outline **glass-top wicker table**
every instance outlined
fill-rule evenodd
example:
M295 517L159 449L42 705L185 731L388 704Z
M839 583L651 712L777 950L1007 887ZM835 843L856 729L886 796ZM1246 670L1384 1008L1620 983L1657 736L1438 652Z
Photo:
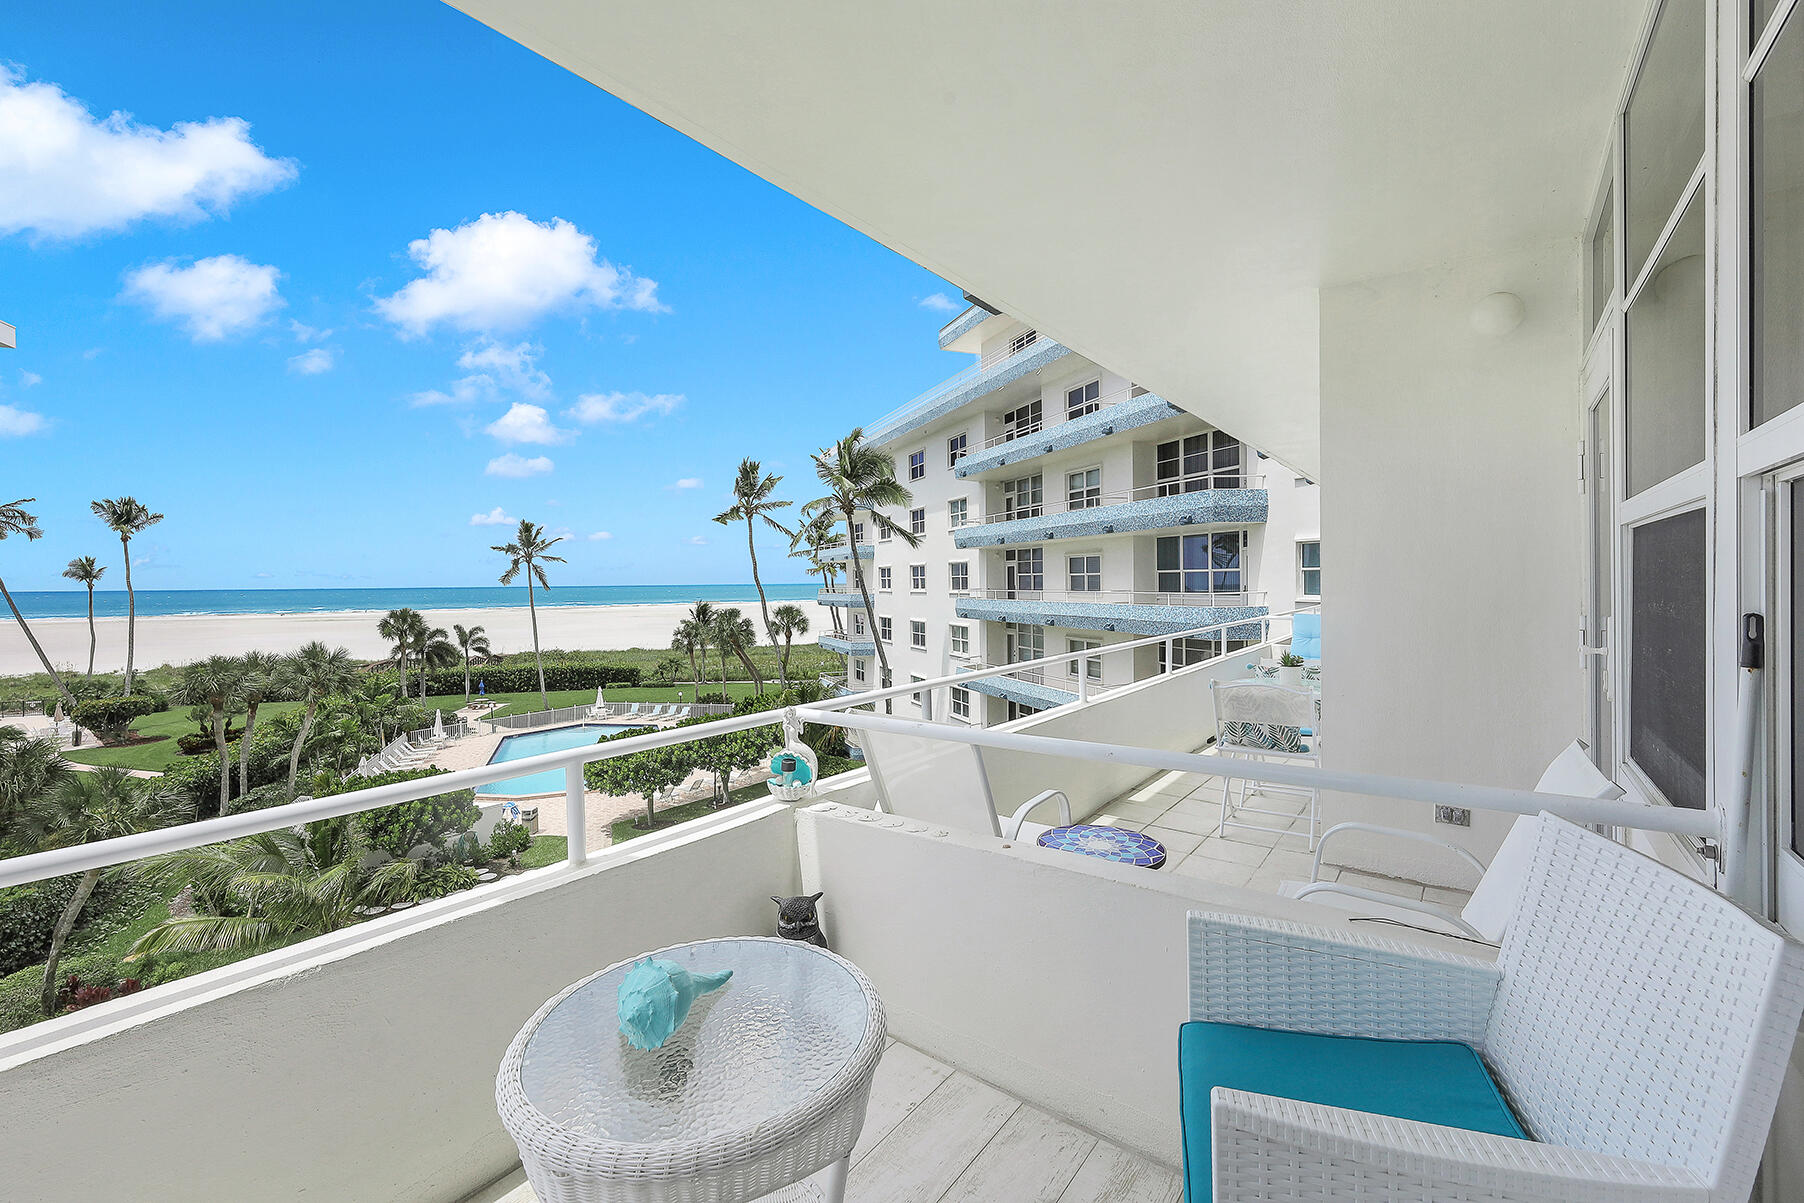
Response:
M645 955L671 961L693 972L734 970L727 986L698 998L686 1021L660 1050L634 1049L618 1031L617 991L633 961L620 962L566 989L539 1009L512 1042L497 1076L497 1103L503 1123L518 1145L529 1181L541 1203L704 1201L843 1199L847 1160L862 1128L873 1074L886 1040L883 1006L867 978L848 961L813 945L773 938L728 938L678 945Z

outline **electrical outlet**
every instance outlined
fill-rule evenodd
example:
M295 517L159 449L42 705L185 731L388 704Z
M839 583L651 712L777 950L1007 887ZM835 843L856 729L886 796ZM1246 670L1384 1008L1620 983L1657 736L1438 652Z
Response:
M1471 827L1471 813L1470 809L1437 804L1435 808L1435 823L1440 824L1445 824L1463 827Z

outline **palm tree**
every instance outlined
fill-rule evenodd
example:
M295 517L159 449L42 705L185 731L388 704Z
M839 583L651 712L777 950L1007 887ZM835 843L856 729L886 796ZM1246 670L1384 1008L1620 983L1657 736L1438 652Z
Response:
M23 820L28 804L56 786L62 777L70 771L62 759L57 741L50 737L33 738L17 727L0 726L0 833L17 834L25 831Z
M363 860L372 847L349 817L332 819L171 854L146 865L146 874L163 885L192 885L199 897L229 900L237 914L198 914L168 919L138 939L131 952L139 956L168 952L241 951L338 930L360 920L363 908L384 905L406 895L417 879L419 863L402 857L365 870Z
M301 753L321 703L327 696L348 691L356 684L359 675L346 648L329 649L320 641L311 641L288 658L287 673L303 695L305 704L302 721L291 749L286 800L293 801Z
M686 621L692 625L696 639L700 657L701 675L698 688L706 683L707 659L707 651L713 640L714 606L709 602L698 600L693 604L691 612ZM722 681L724 690L725 678L723 666Z
M230 762L226 734L229 708L241 695L245 674L243 663L234 657L216 655L185 666L171 695L172 699L186 705L203 705L208 708L210 725L219 757L219 793L217 806L207 818L224 814L230 799Z
M896 479L894 458L866 441L862 428L855 428L848 436L812 455L818 477L828 490L827 495L807 504L805 512L833 512L841 518L849 541L857 512L868 511L875 528L898 536L910 547L918 546L919 538L884 515L882 507L905 508L913 501L910 491ZM856 545L851 543L850 572L859 590L865 610L875 627L875 616L871 596ZM873 637L874 647L883 672L887 677L890 667L882 639Z
M753 682L755 694L763 694L762 678L747 649L756 645L756 634L750 619L744 617L738 607L727 607L716 611L713 626L714 639L721 651L723 690L726 678L725 654L729 649L738 657Z
M123 552L126 589L128 594L128 643L123 696L131 696L134 678L135 638L135 593L133 587L129 546L131 538L163 519L164 515L153 512L133 497L125 496L114 499L102 499L91 502L91 511L120 537Z
M417 632L412 651L419 666L419 695L422 705L426 698L429 681L428 670L434 668L445 668L456 664L459 659L459 650L451 642L448 632L443 628L436 627L426 628L422 620L421 629Z
M792 640L807 633L810 625L805 612L798 606L791 603L785 603L777 607L772 617L774 631L782 640L782 652L780 662L780 675L783 689L787 690L789 686L787 671L790 660Z
M53 790L38 795L28 806L30 816L44 833L39 845L46 850L130 835L182 822L188 815L184 797L155 781L131 777L125 769L109 766L89 772L72 772L64 776ZM40 1002L46 1015L55 1012L60 958L82 910L99 879L102 869L85 870L54 928L44 970Z
M678 625L673 633L671 647L687 654L691 667L692 677L699 685L700 677L697 667L697 649L703 648L705 654L704 636L698 624L692 619L683 619Z
M239 745L239 797L249 791L249 758L252 738L260 705L271 693L281 691L286 685L284 659L271 653L251 652L240 658L241 679L239 694L246 707L246 717Z
M492 659L491 647L483 626L479 625L466 628L459 624L453 624L454 637L461 652L464 668L464 686L465 706L469 705L471 697L471 682L470 669L473 658L480 662Z
M378 632L381 637L394 645L396 663L398 668L401 694L405 695L407 691L407 668L410 656L421 632L426 629L425 621L417 611L409 607L402 607L388 612L378 623Z
M806 515L804 521L799 524L791 539L791 556L802 556L806 561L808 574L821 576L824 587L830 590L836 586L838 570L837 561L823 558L825 552L838 544L837 519L831 511L823 509ZM834 633L839 635L843 631L840 607L829 607Z
M509 566L499 579L500 585L508 585L525 569L534 648L535 663L540 688L542 709L549 709L540 649L533 589L534 577L540 586L550 589L542 564L549 563L566 563L563 558L546 554L562 537L545 539L542 528L527 520L521 520L514 541L504 545L494 545L491 549L509 556Z
M758 461L746 457L739 466L733 488L735 505L715 517L714 521L723 525L744 520L747 530L748 550L755 587L758 593L767 640L774 646L776 641L771 622L771 613L761 581L753 536L757 522L761 520L769 527L785 535L792 535L790 531L771 517L772 511L792 505L790 501L769 499L782 477L764 473Z
M0 506L0 541L10 535L22 535L29 541L34 541L43 535L35 517L22 508L36 499L27 497ZM56 672L22 615L12 596L0 578L0 590L20 627L45 670L72 712L76 703L74 696Z
M97 643L94 619L94 589L106 569L98 564L94 556L89 555L71 559L62 576L83 583L87 590L87 619L90 632L90 655L86 677L91 678L93 674Z

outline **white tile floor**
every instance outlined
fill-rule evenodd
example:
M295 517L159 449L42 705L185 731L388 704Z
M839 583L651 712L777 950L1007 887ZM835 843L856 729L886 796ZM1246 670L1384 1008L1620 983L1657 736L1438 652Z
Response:
M1276 893L1282 881L1310 881L1314 858L1309 848L1304 799L1283 795L1260 795L1251 800L1259 808L1284 812L1285 817L1253 816L1253 822L1288 828L1288 834L1221 828L1222 780L1172 772L1152 777L1124 794L1087 821L1143 831L1165 846L1168 859L1164 871L1199 877L1209 881ZM1401 897L1459 907L1469 896L1468 892L1349 869L1324 862L1321 879L1344 881Z

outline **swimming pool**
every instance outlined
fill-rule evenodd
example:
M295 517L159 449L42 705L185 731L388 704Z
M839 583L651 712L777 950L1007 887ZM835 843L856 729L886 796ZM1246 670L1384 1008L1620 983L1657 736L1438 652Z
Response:
M500 744L488 763L503 763L552 752L593 744L604 736L628 730L638 729L637 725L609 724L581 724L506 736ZM492 783L478 788L480 795L517 796L562 792L565 787L565 774L563 769L551 769Z

